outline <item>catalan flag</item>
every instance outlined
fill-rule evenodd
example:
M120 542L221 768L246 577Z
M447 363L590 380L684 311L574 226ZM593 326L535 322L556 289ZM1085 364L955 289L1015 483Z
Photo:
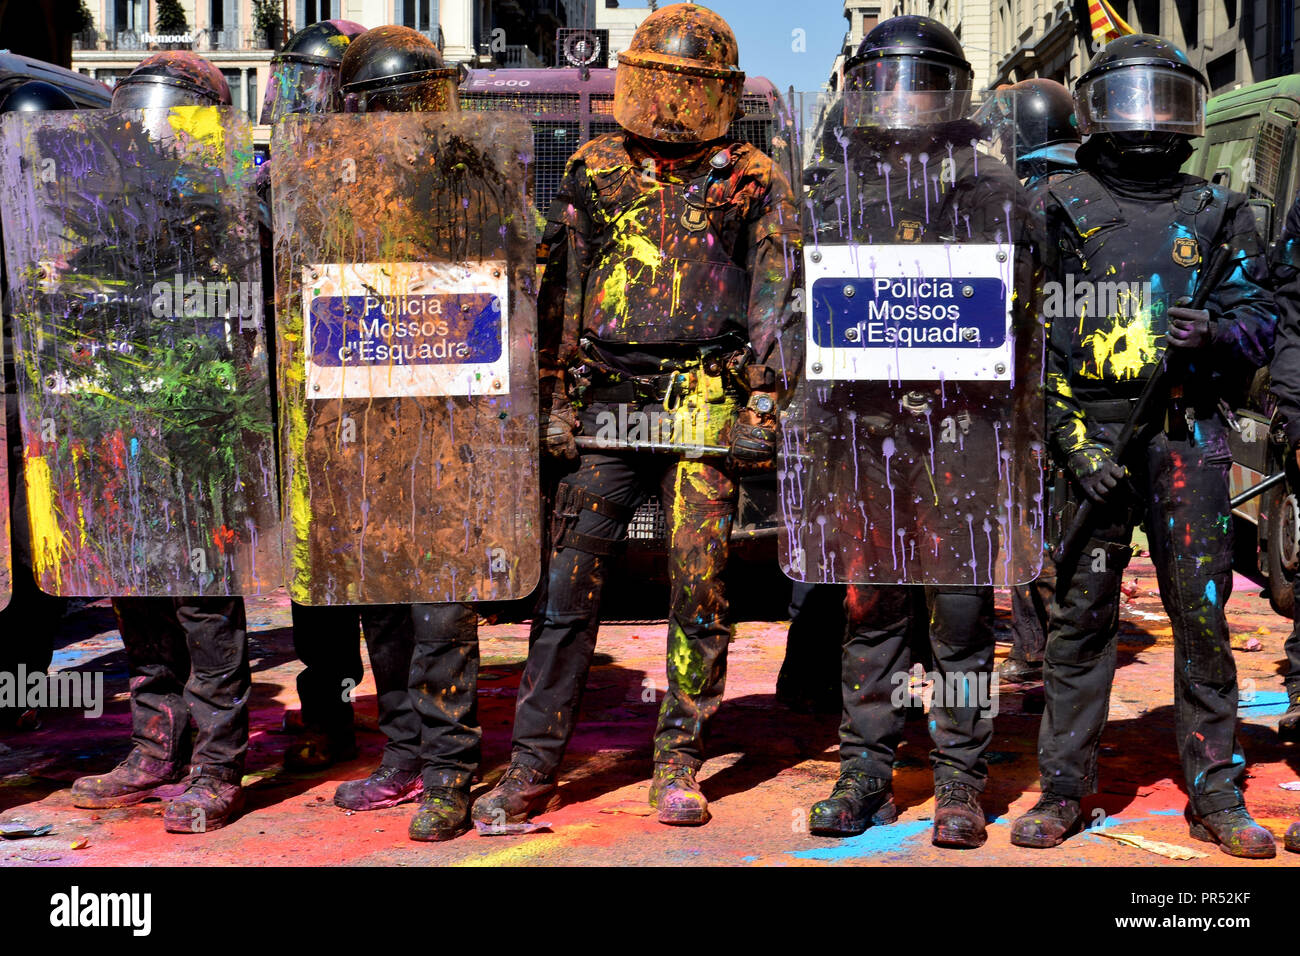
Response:
M1089 8L1092 36L1097 43L1104 44L1123 35L1127 35L1137 33L1116 11L1108 0L1089 0Z

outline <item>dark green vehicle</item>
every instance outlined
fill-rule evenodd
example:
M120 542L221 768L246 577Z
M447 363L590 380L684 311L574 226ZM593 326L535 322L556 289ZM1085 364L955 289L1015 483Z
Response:
M1247 195L1261 237L1270 246L1278 238L1300 185L1300 165L1296 155L1297 125L1300 121L1300 73L1259 83L1215 97L1207 104L1206 135L1195 143L1195 151L1183 170ZM1300 568L1300 482L1284 440L1273 431L1273 402L1269 394L1267 371L1262 369L1255 379L1245 406L1238 408L1230 436L1233 458L1230 484L1237 527L1238 572L1266 582L1272 607L1281 615L1296 617L1295 581Z

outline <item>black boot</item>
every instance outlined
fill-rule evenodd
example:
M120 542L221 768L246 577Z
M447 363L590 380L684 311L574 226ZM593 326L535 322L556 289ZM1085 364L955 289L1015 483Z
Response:
M124 761L107 774L83 776L74 781L71 792L73 806L81 808L116 808L130 806L150 798L166 800L179 796L186 788L186 766L176 765L162 772L157 772L158 767L144 768L149 761L133 751Z
M1011 844L1028 848L1049 848L1057 846L1081 827L1083 816L1079 800L1045 790L1036 804L1030 811L1016 820L1012 828Z
M525 822L531 814L544 810L551 809L558 803L555 783L539 771L522 765L512 763L493 788L474 802L472 810L473 821L490 827Z
M418 798L422 790L421 772L404 770L382 765L366 779L344 782L337 788L334 800L335 806L354 811L365 811L392 807Z
M194 766L183 793L166 804L164 812L164 829L172 833L203 833L223 827L237 818L244 807L244 794L239 782L242 775L225 772L218 776L208 772L201 766Z
M1043 681L1043 661L1029 661L1009 656L998 668L999 679L1009 684L1022 684Z
M985 816L979 801L979 792L968 784L958 781L951 781L936 785L935 793L936 803L934 818L932 842L935 846L963 849L971 849L981 847L987 839Z
M1189 827L1189 833L1195 839L1218 844L1223 853L1231 856L1250 859L1267 859L1276 856L1275 841L1270 831L1256 823L1243 805L1225 810L1200 816L1194 815L1189 807L1185 814Z
M284 767L288 772L305 773L325 769L334 764L349 761L357 756L355 730L351 725L334 730L308 724L297 734L286 750L284 757Z
M424 789L420 808L411 820L409 827L410 840L425 842L438 842L452 839L470 830L470 802L468 788L431 787Z
M862 833L871 825L884 825L892 823L897 819L897 810L893 802L891 781L868 776L860 771L844 771L840 775L829 798L814 804L809 813L809 829L811 833L829 836L850 836Z

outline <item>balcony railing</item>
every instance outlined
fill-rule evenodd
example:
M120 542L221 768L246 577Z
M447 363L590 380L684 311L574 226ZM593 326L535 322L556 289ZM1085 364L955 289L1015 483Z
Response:
M526 45L507 45L502 53L498 58L498 62L505 68L542 68L546 65L543 60Z
M236 27L218 30L206 29L178 34L169 34L161 32L115 31L102 32L91 29L74 35L73 44L74 50L124 51L141 51L179 49L193 50L197 52L271 50L277 37L271 37L269 43L266 33L251 27Z

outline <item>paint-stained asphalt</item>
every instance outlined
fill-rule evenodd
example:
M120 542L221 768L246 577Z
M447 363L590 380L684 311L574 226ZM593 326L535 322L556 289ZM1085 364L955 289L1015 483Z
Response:
M1052 851L1029 851L1009 846L1009 822L1036 800L1035 743L1041 694L1004 690L999 701L985 809L990 820L988 845L977 851L940 850L929 845L932 798L924 721L910 722L894 775L900 821L839 842L804 833L807 807L828 794L836 775L836 717L795 715L775 702L772 690L784 651L785 623L743 622L732 646L726 699L717 720L702 781L715 818L702 829L659 826L645 805L650 771L650 738L663 681L664 623L604 626L577 733L562 773L563 805L544 816L551 829L524 836L482 837L472 833L445 844L414 844L405 837L413 805L350 816L330 803L338 781L365 775L377 762L383 740L376 730L374 688L370 675L357 690L362 752L353 762L311 776L289 776L278 765L287 740L281 727L296 715L295 677L301 666L293 655L286 598L248 600L255 685L246 815L224 830L180 837L163 832L160 804L96 811L72 808L67 788L78 775L110 769L126 752L128 731L125 659L106 601L84 608L67 621L54 666L104 672L108 703L98 720L70 712L50 712L39 731L0 737L0 823L53 824L52 836L0 843L0 864L96 865L219 864L223 865L640 864L824 865L829 864L1202 865L1287 866L1300 864L1300 856L1282 852L1271 862L1236 861L1189 837L1181 816L1185 800L1173 737L1172 640L1149 562L1138 557L1126 572L1119 667L1101 759L1102 791L1086 805L1097 828ZM1273 615L1258 586L1238 576L1228 608L1242 685L1242 740L1249 761L1248 806L1279 837L1300 812L1300 768L1300 748L1278 742L1274 729L1286 703L1279 675L1290 622ZM484 773L490 783L506 763L516 687L527 645L526 624L484 625L480 715L485 730ZM1131 834L1209 854L1178 863L1098 834ZM999 628L1005 632L1010 597L998 594Z

